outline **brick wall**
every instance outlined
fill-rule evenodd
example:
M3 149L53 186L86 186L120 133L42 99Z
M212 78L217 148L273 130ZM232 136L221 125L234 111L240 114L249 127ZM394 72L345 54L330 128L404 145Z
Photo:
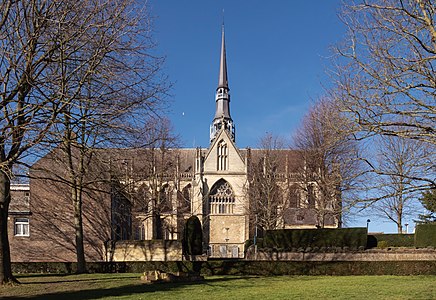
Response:
M73 214L73 206L71 198L71 190L65 180L68 176L66 167L55 151L37 162L32 168L30 174L30 184L31 188L30 201L30 223L30 235L26 237L18 237L13 235L13 216L10 214L9 237L11 249L11 258L12 262L41 261L49 262L54 261L68 262L76 261L74 221ZM111 196L108 183L88 184L83 197L83 223L85 252L87 261L102 261L105 257L104 243L111 239ZM93 170L92 176L101 176L98 171ZM88 183L94 178L87 178Z

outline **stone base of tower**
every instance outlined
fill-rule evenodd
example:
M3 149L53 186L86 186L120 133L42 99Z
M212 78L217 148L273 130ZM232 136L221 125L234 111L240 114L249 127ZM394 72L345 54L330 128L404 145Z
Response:
M248 238L247 221L247 216L243 215L210 215L210 222L209 242L208 251L208 256L212 258L244 258L244 248L245 242Z

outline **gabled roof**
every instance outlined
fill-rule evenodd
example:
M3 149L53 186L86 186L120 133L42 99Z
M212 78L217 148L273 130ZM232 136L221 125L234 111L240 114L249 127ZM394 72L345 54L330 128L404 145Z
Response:
M211 152L215 147L215 146L218 142L222 140L221 136L223 135L221 134L225 134L233 147L239 156L241 160L245 163L245 157L242 156L240 151L238 147L236 145L231 136L230 136L228 131L223 128L221 128L218 132L215 139L213 141L210 145L205 155L205 159L206 161Z
M299 171L303 168L304 164L304 159L301 152L297 150L289 149L273 149L269 150L263 149L241 149L240 152L243 157L245 157L248 155L248 151L250 151L250 163L254 163L259 162L267 155L267 152L271 152L269 154L274 161L277 166L276 173L285 173L287 169L288 173L295 173Z
M192 148L188 148L180 149L174 148L164 149L154 148L126 149L112 148L110 149L103 149L99 150L101 155L105 156L107 160L111 160L112 168L122 171L127 168L127 171L142 177L147 178L148 175L152 174L154 170L166 173L166 172L174 174L178 168L178 173L193 173L193 169L196 149Z

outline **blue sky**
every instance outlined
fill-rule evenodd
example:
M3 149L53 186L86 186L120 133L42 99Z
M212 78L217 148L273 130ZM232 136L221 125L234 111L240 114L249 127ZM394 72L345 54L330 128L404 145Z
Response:
M175 131L181 136L182 147L200 147L207 148L209 143L209 126L214 116L215 102L215 91L218 81L219 61L221 38L221 26L224 12L228 74L231 97L231 115L236 125L236 142L239 147L256 147L260 138L267 132L289 139L313 100L322 95L324 88L330 85L327 73L329 67L330 47L341 40L346 29L337 16L341 0L316 0L297 1L275 0L267 1L253 0L247 1L237 0L192 0L188 1L172 0L151 0L149 4L155 17L154 26L154 38L158 44L156 52L167 57L164 70L174 84L170 98L172 102L170 115ZM348 226L366 226L366 219L371 218L370 231L396 232L393 224L378 221L370 215L364 215L349 222Z
M239 147L255 147L260 137L268 132L286 137L290 136L308 107L310 101L323 93L322 83L329 84L325 70L328 66L329 46L341 39L344 29L336 15L340 1L231 1L201 0L194 1L156 0L150 2L153 14L157 17L154 24L154 35L158 45L158 52L166 56L165 70L174 84L172 92L172 106L171 119L176 131L181 135L183 147L207 147L209 142L209 126L214 115L215 103L214 95L218 80L221 27L224 10L228 71L231 99L231 115L236 125L236 142Z

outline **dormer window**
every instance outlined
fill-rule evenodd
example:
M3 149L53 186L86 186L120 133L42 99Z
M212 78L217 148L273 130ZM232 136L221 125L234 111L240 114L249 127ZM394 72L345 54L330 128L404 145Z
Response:
M223 140L218 143L217 152L217 170L228 170L228 149L227 145L224 140Z

